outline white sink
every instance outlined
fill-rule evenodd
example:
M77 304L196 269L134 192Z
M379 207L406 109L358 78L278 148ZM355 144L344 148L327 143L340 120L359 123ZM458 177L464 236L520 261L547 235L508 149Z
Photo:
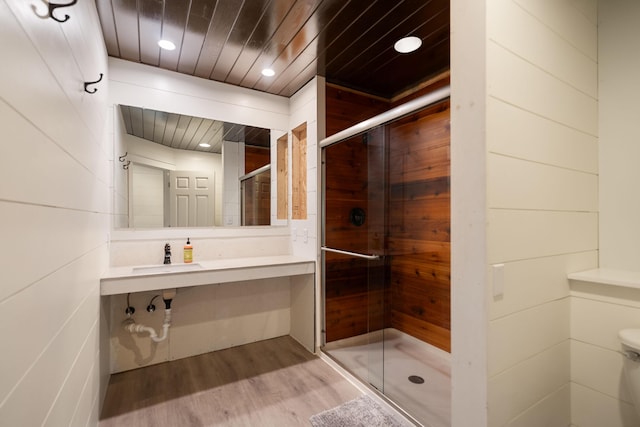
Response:
M201 270L202 266L198 263L189 263L185 264L164 264L160 265L150 266L133 267L131 271L135 274L150 273L170 273L192 271L197 270Z

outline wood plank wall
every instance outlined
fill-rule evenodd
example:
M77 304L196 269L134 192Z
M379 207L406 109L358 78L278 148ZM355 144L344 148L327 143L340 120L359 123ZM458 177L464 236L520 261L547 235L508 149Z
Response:
M369 172L366 153L368 147L359 135L327 149L325 161L331 165L331 174L327 176L326 202L325 244L330 247L340 248L356 252L369 253L369 232L373 232L370 214L365 220L365 224L359 227L349 223L349 213L352 208L359 207L368 212L369 195L368 190L368 182ZM368 277L385 277L386 269L384 263L376 268L376 275L371 275L367 268L367 260L331 254L327 254L326 261L325 294L326 308L325 312L326 338L328 342L366 333L369 327L369 304L381 308L387 300L384 286L378 286L369 296ZM349 91L333 85L326 85L326 135L329 136L389 109L389 102ZM382 329L385 325L384 311L376 311L373 318L381 320L371 329ZM384 245L384 236L379 237Z
M449 102L447 101L390 124L389 213L387 241L391 273L391 326L450 352L450 209Z
M259 147L255 146L245 145L245 174L253 171L270 163L270 149L267 147Z
M383 180L370 179L370 175L383 169L381 167L371 170L370 165L376 161L367 161L367 152L376 141L369 140L365 142L360 135L327 148L325 152L325 161L332 165L327 175L326 190L325 246L365 254L380 254L384 252L384 214L384 206L371 208L373 203L384 201L384 188L377 188L374 182ZM362 259L333 254L326 254L326 329L328 342L365 333L369 327L376 329L383 328L385 324L384 313L386 264L382 262L368 269L368 261ZM350 222L350 211L355 208L363 209L366 215L364 224L358 226ZM368 318L367 313L372 310L378 315ZM378 279L375 283L371 283L371 278Z
M385 247L389 254L384 263L367 272L366 261L335 255L327 256L327 272L325 280L326 304L326 338L329 342L384 327L393 327L450 352L450 277L449 104L445 102L396 122L384 130L392 148L386 154L390 162L386 197L381 197L376 174L370 172L364 162L362 137L355 137L327 150L327 163L331 162L331 174L328 178L326 196L327 215L325 229L326 245L366 253L378 253ZM330 85L326 89L327 136L448 83L448 75L415 93L398 100L386 101ZM357 228L348 222L348 212L356 205L366 207L368 222ZM374 205L380 199L386 200L390 208L386 218L371 213L370 208L377 209ZM380 229L386 220L388 227L386 235L380 235ZM376 315L368 316L370 310Z
M288 175L289 171L288 166L288 141L287 134L286 134L277 139L277 157L276 161L277 167L277 174L276 178L277 182L277 219L288 219Z
M306 122L291 130L292 139L292 219L307 219L307 126Z
M244 199L242 225L270 225L270 172L266 172L244 181ZM245 173L249 173L270 163L270 149L267 147L262 147L249 145L245 145Z
M386 111L390 108L390 101L351 91L332 84L326 84L326 135L327 137L367 119Z

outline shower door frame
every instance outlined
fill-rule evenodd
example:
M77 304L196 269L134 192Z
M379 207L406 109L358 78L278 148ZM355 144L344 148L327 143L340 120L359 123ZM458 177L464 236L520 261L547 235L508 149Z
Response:
M326 161L324 148L343 141L359 134L362 134L374 128L384 125L408 115L414 112L435 104L451 97L451 87L448 85L403 104L385 112L363 121L337 133L321 140L318 145L318 149L321 155L321 213L321 239L319 243L319 251L321 262L322 287L321 292L321 303L319 308L322 314L321 325L321 349L326 343L326 316L324 276L324 252L334 248L327 248L324 244L326 236L325 222L326 210L326 200L324 191L326 175ZM351 255L362 256L367 254L357 254L349 253Z
M363 179L368 183L366 200L354 201L355 206L361 206L366 214L366 219L359 224L349 221L356 229L364 224L366 238L355 236L357 249L338 249L328 246L327 237L326 220L322 222L321 243L321 259L322 271L325 271L327 253L339 254L347 259L359 259L353 267L357 269L365 268L367 277L359 277L359 283L366 285L366 301L359 315L366 315L366 335L367 339L366 354L366 376L359 377L363 381L384 394L384 341L385 307L387 275L385 265L387 261L385 231L387 227L387 213L388 150L386 126L381 125L368 129L354 137L362 136L362 142L355 142L356 146L363 144L365 148L356 158L366 165L364 174L356 178L357 183ZM322 274L321 287L322 316L321 347L323 351L327 340L327 329L326 274ZM322 163L321 178L322 192L321 207L324 219L326 214L327 152L323 147L321 154ZM350 137L335 144L349 144ZM383 242L372 243L372 235ZM362 322L356 330L365 326ZM355 240L349 240L352 246Z
M332 358L330 353L324 350L326 343L326 301L325 252L338 252L347 255L379 260L380 255L363 254L337 250L325 246L326 238L326 193L325 189L326 183L326 159L325 148L384 125L449 98L451 94L450 85L441 88L359 123L322 140L318 145L321 161L321 181L320 185L321 195L321 239L319 243L321 284L321 300L319 306L321 312L320 349L323 353ZM378 391L384 396L384 390ZM364 383L364 378L357 378Z

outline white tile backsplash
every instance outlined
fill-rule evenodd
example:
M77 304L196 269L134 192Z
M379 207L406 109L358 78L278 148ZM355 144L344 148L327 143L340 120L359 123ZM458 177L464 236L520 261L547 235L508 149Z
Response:
M173 235L163 232L152 233L150 239L122 240L112 240L111 245L111 267L122 266L163 264L164 258L164 244L169 243L171 247L171 257L172 263L183 263L183 249L188 236L191 240L193 251L193 262L208 260L253 257L290 254L288 227L267 231L262 236L258 235L251 236L251 228L237 231L233 237L234 230L221 231L226 236L216 237L215 232L201 233L200 237L195 230L170 230ZM158 238L162 235L167 235L167 238Z

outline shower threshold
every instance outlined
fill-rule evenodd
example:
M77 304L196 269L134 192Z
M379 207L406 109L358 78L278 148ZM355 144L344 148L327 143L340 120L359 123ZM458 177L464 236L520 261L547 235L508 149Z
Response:
M426 426L433 427L449 427L451 420L451 389L450 372L451 358L449 353L392 328L382 330L331 342L324 346L323 351L360 380L369 383L386 397L409 414L416 420Z

